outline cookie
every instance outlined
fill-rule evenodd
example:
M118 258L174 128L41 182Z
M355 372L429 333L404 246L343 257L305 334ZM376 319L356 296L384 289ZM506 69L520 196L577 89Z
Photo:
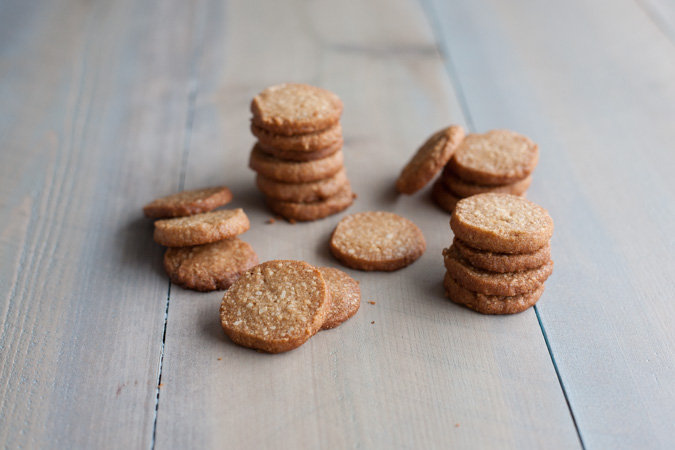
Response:
M330 294L331 302L331 307L330 312L320 329L324 330L334 328L347 320L356 314L360 306L360 290L359 283L347 274L335 268L327 267L318 267L319 271L322 273Z
M328 147L319 149L314 151L304 151L282 150L268 146L260 142L257 143L257 147L264 153L270 156L280 159L290 161L311 161L325 158L334 154L342 148L343 144L342 137L336 142Z
M298 162L286 161L267 155L256 145L252 150L249 164L250 168L259 174L274 180L291 183L303 183L315 181L330 177L339 171L343 166L343 153L341 150L326 158L312 161L302 162Z
M407 219L390 212L374 212L370 211L348 215L341 220L334 230L330 239L330 248L334 256L344 265L351 268L367 271L394 271L407 266L417 260L426 251L426 243L422 232L414 223Z
M320 271L307 263L299 261L274 260L263 263L244 272L225 294L220 307L220 317L222 326L226 334L237 344L271 353L283 352L299 347L319 330L330 312L331 304L328 289Z
M497 253L475 249L469 246L459 239L455 238L453 241L453 245L462 257L466 259L471 265L477 268L499 273L514 272L539 268L551 259L551 247L549 243L532 253L516 254L511 254Z
M269 207L273 212L286 218L298 221L311 221L320 219L340 212L348 208L354 202L354 195L348 182L333 196L321 201L310 203L300 203L276 200L271 198L265 198Z
M457 203L460 199L447 189L440 179L434 183L432 193L432 197L437 204L443 209L449 212L453 211Z
M553 221L547 210L536 204L521 197L507 194L488 193L465 198L458 202L450 220L450 224L455 236L470 246L477 249L500 253L533 253L548 243L553 233Z
M481 185L500 185L512 183L523 179L533 171L538 161L538 146L525 136L508 130L494 130L483 134L469 134L461 143L448 163L452 171L464 180Z
M143 209L144 215L149 218L163 218L182 217L207 212L226 204L232 200L232 192L225 186L207 188L185 191L159 198L144 206Z
M252 120L254 125L276 134L288 136L300 134L312 133L328 129L338 122L344 106L338 96L327 90L305 84L285 83L267 88L255 97L251 104Z
M283 183L265 177L261 175L257 175L256 180L256 184L258 188L265 196L276 200L293 202L298 203L311 203L325 200L334 196L349 183L345 170L343 167L334 175L328 178L308 183Z
M248 218L242 208L232 210L222 210L203 213L186 217L159 220L155 222L154 239L159 244L170 247L178 247L200 245L231 238L241 234L251 228Z
M453 173L447 165L443 172L441 179L447 189L458 197L463 198L484 193L503 193L515 195L523 195L531 185L532 179L531 174L520 180L509 184L493 186L480 185L467 182L463 180Z
M277 149L281 151L289 151L310 153L333 146L338 142L342 140L342 128L339 122L329 128L317 132L287 136L275 134L253 124L251 126L252 133L258 140L260 144Z
M176 247L168 248L164 257L164 266L173 283L188 289L200 291L210 291L227 289L237 280L241 273L258 264L258 257L249 244L236 238L233 238L199 246L185 247Z
M515 296L532 290L547 280L553 270L553 260L548 260L542 267L516 272L498 273L476 268L467 262L452 245L449 249L444 249L443 253L445 266L448 272L457 282L467 289L480 293L490 295Z
M444 281L445 295L452 301L484 314L513 314L521 312L534 305L539 299L544 291L544 283L541 284L531 291L514 296L497 296L481 294L467 289L462 286L447 272Z
M416 153L403 169L396 183L396 187L399 192L405 194L412 194L418 191L428 184L431 179L445 166L463 139L465 134L463 128L459 126L451 126L433 134L417 151Z

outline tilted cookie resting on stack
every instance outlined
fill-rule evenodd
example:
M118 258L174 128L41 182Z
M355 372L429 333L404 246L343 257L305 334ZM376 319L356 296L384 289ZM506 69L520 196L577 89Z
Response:
M453 301L485 314L511 314L523 311L536 303L544 291L544 283L553 271L550 242L553 231L553 221L545 209L517 195L494 193L476 195L458 201L449 223L455 235L453 244L443 251L446 273L444 281L446 296Z
M257 174L256 184L266 198L268 205L273 212L290 220L307 221L316 220L342 211L353 203L354 196L344 168L342 128L339 121L343 108L341 100L332 92L310 85L287 83L267 88L255 97L251 103L252 119L251 131L258 140L251 152L250 166Z

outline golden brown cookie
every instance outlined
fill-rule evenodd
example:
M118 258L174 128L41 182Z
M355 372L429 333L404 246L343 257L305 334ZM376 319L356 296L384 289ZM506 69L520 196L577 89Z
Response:
M432 197L437 204L443 209L449 212L453 211L457 203L460 199L447 189L440 179L434 183L432 193Z
M462 304L469 308L484 314L512 314L522 312L535 304L544 292L544 284L542 283L531 291L514 296L497 296L481 294L467 289L462 286L447 272L444 281L445 295L455 303Z
M381 211L375 212L370 211L348 215L341 220L333 231L330 241L330 248L334 256L347 267L368 271L393 271L407 266L417 260L424 252L426 248L426 242L420 229L411 221L394 213Z
M453 241L453 245L462 256L472 265L477 268L499 273L514 272L525 270L534 269L542 266L551 259L551 248L550 243L532 253L516 254L495 253L472 248L456 237Z
M330 91L306 84L284 83L267 88L255 97L251 104L251 111L253 115L253 124L273 133L287 136L317 132L329 128L338 122L343 109L343 105L339 97Z
M304 151L282 150L268 146L260 142L256 144L257 148L267 155L280 159L290 161L311 161L325 158L334 154L342 148L343 142L341 137L337 142L328 147L319 149L314 151Z
M237 344L271 353L279 353L297 348L319 331L330 311L331 305L328 289L320 271L314 267L302 261L293 261L279 260L265 262L244 272L225 294L220 307L220 317L222 326L226 334Z
M178 247L200 245L231 238L241 234L251 228L248 218L242 208L231 210L219 210L185 217L159 220L155 222L154 239L159 244L170 247Z
M331 310L321 329L324 330L334 328L347 320L356 314L360 306L360 291L359 282L355 280L346 273L335 268L327 267L318 267L323 276L329 290L331 301Z
M531 253L539 249L548 243L553 233L553 221L547 210L536 204L521 197L507 194L499 194L487 193L466 198L458 202L450 221L450 225L456 237L460 239L473 248L500 253Z
M447 165L441 177L446 188L460 198L463 198L484 193L503 193L515 195L523 195L531 185L532 179L531 174L520 180L510 184L487 186L466 182L453 173Z
M298 203L311 203L325 200L334 196L350 182L343 167L334 175L328 178L308 183L283 183L265 177L261 175L257 175L256 180L257 187L266 196L273 199Z
M166 218L187 216L210 211L218 207L229 203L232 199L232 193L226 186L215 187L184 191L157 199L148 204L143 207L143 211L146 217L153 218Z
M200 291L208 291L228 289L244 271L258 264L258 257L249 244L236 238L232 238L212 243L198 246L186 247L172 247L167 249L164 258L164 266L172 282L185 288Z
M448 163L452 171L464 180L481 185L501 185L515 182L523 179L533 171L538 161L538 146L525 136L508 130L494 130L483 134L469 134L462 142Z
M314 161L300 162L286 161L267 155L257 145L253 147L250 158L249 167L259 174L274 180L291 183L304 183L318 180L330 177L339 171L343 166L343 153L341 150L328 157Z
M553 260L548 260L542 267L517 272L499 273L476 268L468 263L459 253L453 245L449 249L443 249L444 263L449 274L463 286L470 290L484 294L490 295L515 296L532 290L547 279L553 271Z
M435 133L418 149L416 153L403 169L396 183L396 187L399 192L405 194L412 194L418 191L428 184L431 179L445 166L463 139L465 134L463 128L459 126L451 126Z
M311 203L301 203L276 200L271 198L266 198L266 202L271 210L287 219L299 221L311 221L320 219L340 212L348 208L354 202L354 195L348 182L334 195L326 199Z
M300 134L289 136L275 134L253 124L251 126L251 131L261 144L283 151L306 152L310 153L333 146L337 143L342 140L342 129L339 122L329 128L312 133Z

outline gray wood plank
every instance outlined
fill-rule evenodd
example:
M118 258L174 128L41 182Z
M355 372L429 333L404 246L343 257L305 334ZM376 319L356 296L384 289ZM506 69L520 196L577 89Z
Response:
M315 264L338 266L328 252L327 239L341 215L310 224L265 223L270 216L254 187L254 174L246 169L252 138L249 131L249 101L264 86L287 80L310 82L336 91L346 103L343 120L347 169L359 198L349 212L372 209L392 210L414 219L424 231L429 247L422 259L409 268L390 274L347 271L362 283L363 303L360 313L339 328L319 333L301 348L282 355L265 355L235 346L223 335L217 315L222 293L192 293L173 286L171 293L157 428L157 448L293 448L579 448L579 442L534 311L507 318L485 317L449 303L443 296L441 249L452 241L447 214L433 207L427 192L401 199L394 194L393 182L411 153L431 132L450 123L464 123L462 113L420 6L402 1L289 3L232 1L226 4L211 2L186 177L188 188L226 182L236 195L232 206L245 207L253 226L243 237L257 250L261 261L281 258L305 260Z
M0 13L0 315L0 444L7 448L149 448L152 441L158 369L169 281L161 269L161 249L152 243L152 224L141 218L140 208L146 200L178 189L183 151L192 60L198 34L192 19L201 5L184 2L85 2L81 1L7 2Z
M537 308L585 446L589 448L671 448L675 435L675 331L675 306L672 293L675 288L675 241L671 235L675 218L675 180L672 176L675 158L672 148L675 137L675 47L635 1L541 2L458 1L453 4L432 0L431 14L438 25L438 35L447 50L477 130L508 127L531 135L541 145L541 161L528 197L550 209L556 223L553 250L556 267L545 296Z

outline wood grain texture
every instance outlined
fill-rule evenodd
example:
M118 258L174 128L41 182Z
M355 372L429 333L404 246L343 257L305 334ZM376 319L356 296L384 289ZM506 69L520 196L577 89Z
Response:
M672 299L675 288L675 243L672 232L675 221L675 154L672 150L675 134L675 46L635 1L573 1L553 3L534 2L458 1L451 5L433 0L431 10L437 18L438 35L447 50L477 130L506 127L528 134L541 146L541 161L528 197L549 209L556 223L552 246L556 266L545 295L537 308L582 438L587 448L669 448L675 438L675 387L673 369L675 358L675 304Z
M254 174L245 168L253 139L249 131L249 101L266 86L286 80L312 83L335 91L344 101L345 154L347 169L359 198L348 213L371 209L390 210L411 218L421 227L428 241L428 252L413 266L392 274L347 271L362 283L363 305L355 317L334 330L321 332L298 350L278 355L265 355L233 345L223 333L217 316L222 293L199 294L175 288L171 291L157 428L157 448L378 448L579 448L578 438L533 310L508 318L485 317L449 303L443 296L442 248L451 244L450 218L431 203L428 189L413 197L397 197L393 184L403 164L430 133L448 124L465 122L420 5L401 1L288 3L232 1L226 5L213 1L209 6L186 176L186 188L226 182L236 196L231 207L244 207L251 220L251 230L241 237L255 247L261 261L278 258L298 259L321 265L339 266L328 251L328 236L343 214L310 224L265 223L270 215L254 185Z
M161 270L161 249L152 243L152 224L141 217L141 205L153 197L175 191L179 183L190 82L190 66L195 44L192 17L198 7L182 2L85 2L65 1L7 2L0 9L0 215L0 434L0 445L7 448L150 448L152 438L158 369L169 281Z

